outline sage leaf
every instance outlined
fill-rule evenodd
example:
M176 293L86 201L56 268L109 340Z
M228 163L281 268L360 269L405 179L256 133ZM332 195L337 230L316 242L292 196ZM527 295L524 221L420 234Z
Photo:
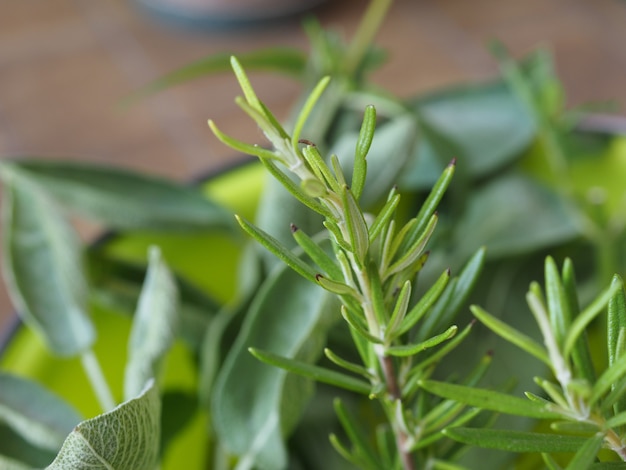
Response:
M251 347L285 357L308 363L314 362L322 352L328 328L339 318L339 308L333 295L329 295L315 285L284 267L267 279L261 287L248 312L235 343L229 352L214 384L211 407L216 431L222 443L228 451L239 456L242 469L247 465L270 469L278 469L286 467L287 455L284 440L292 430L311 396L313 384L310 380L288 373L284 370L261 363L247 351Z
M56 200L64 208L112 228L172 231L202 231L216 228L233 230L235 226L230 212L208 199L194 188L119 168L74 162L25 160L1 163L0 174L27 181Z
M47 470L66 470L70 468L76 470L155 470L157 463L160 440L160 399L155 383L151 380L139 396L123 403L113 410L78 424L65 441L59 453Z
M498 429L460 428L448 428L443 431L446 436L463 443L480 447L504 450L510 452L575 452L588 441L587 437L562 435Z
M400 186L404 189L426 189L431 187L451 156L457 156L472 177L484 176L502 167L518 158L531 143L536 131L533 119L524 106L502 81L492 83L451 88L423 97L410 100L408 104L426 125L431 133L453 144L457 152L453 155L440 155L431 142L422 142L401 179Z
M510 173L496 178L472 192L464 212L455 225L451 246L456 247L456 255L462 258L467 256L481 246L487 247L491 259L527 253L571 240L580 234L578 223L574 215L574 209L561 197L532 180L519 174Z
M149 266L134 317L130 334L128 352L129 358L125 369L124 394L126 401L136 396L140 393L148 380L154 378L158 380L163 360L175 338L179 323L178 310L178 291L172 275L162 259L161 254L158 248L152 247L149 254Z
M11 374L0 372L0 421L5 423L27 441L32 444L41 448L56 451L60 448L65 438L82 419L76 410L60 398L37 383Z
M23 321L40 334L51 351L62 356L76 355L90 348L95 339L95 330L86 312L87 288L85 284L80 243L77 234L52 202L30 185L12 179L5 181L5 194L3 211L4 265L4 274L11 299Z

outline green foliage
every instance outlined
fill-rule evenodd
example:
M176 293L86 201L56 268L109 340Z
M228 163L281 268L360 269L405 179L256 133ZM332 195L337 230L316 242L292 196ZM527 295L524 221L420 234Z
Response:
M121 169L23 159L0 162L3 189L4 271L11 298L24 322L38 333L52 354L79 359L103 413L82 422L72 404L31 380L0 371L0 468L157 468L274 469L293 468L444 469L483 468L486 461L503 468L588 469L623 468L626 429L626 293L622 279L626 257L624 202L626 141L579 134L574 128L579 114L569 112L550 57L541 50L517 62L499 45L493 46L503 78L484 85L462 86L402 101L370 84L369 74L384 57L371 43L391 0L372 0L353 39L348 42L309 19L305 26L312 48L309 54L285 48L260 51L236 58L222 54L199 60L152 83L129 98L128 103L184 81L232 68L243 94L234 101L261 129L270 146L242 142L222 132L212 120L208 125L218 139L235 150L260 159L242 191L234 191L236 180L223 176L222 192L209 190L209 198L193 188ZM250 70L272 70L301 80L304 90L292 123L281 124L254 91ZM106 308L133 318L129 333L114 333L125 364L112 373L106 356L94 353L98 310ZM70 221L78 215L121 232L85 251ZM182 379L183 363L189 366L192 379ZM525 307L519 285L529 285ZM535 282L543 266L544 287ZM576 281L574 261L584 275ZM272 177L261 185L261 171ZM46 373L62 376L66 368Z

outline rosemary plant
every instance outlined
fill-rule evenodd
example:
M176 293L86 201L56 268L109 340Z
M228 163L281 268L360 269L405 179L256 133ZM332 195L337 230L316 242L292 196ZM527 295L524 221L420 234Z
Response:
M324 217L323 224L332 243L332 254L328 254L313 238L294 225L291 229L294 239L314 264L310 266L272 236L239 216L238 221L244 230L299 274L341 298L341 315L347 323L362 364L357 364L344 359L329 349L324 350L326 357L344 372L300 362L251 347L250 352L260 360L313 379L367 395L381 404L395 440L395 448L372 451L340 402L336 403L337 412L354 447L350 451L334 434L330 440L338 452L355 465L365 468L418 468L414 453L439 430L430 423L442 408L432 410L423 417L416 416L414 408L420 393L417 389L418 380L430 374L434 365L469 333L470 325L457 336L458 326L452 325L434 335L416 339L410 332L440 298L451 276L447 269L417 302L412 297L416 278L428 258L426 247L439 219L435 210L453 176L456 161L450 163L415 217L399 227L396 215L401 198L395 187L391 189L384 204L377 214L368 214L359 203L367 177L367 155L374 136L376 113L374 106L366 107L354 155L353 173L347 177L336 155L330 155L328 165L313 142L302 138L301 131L314 106L330 81L324 77L312 92L295 122L293 133L287 133L256 95L240 63L232 57L232 66L245 97L235 101L256 122L272 145L272 150L249 145L225 135L211 120L209 126L220 140L234 149L256 155L267 169L297 200ZM438 417L440 424L467 421L475 414L471 412L459 416L458 409ZM419 354L437 346L439 354L424 356ZM478 253L475 264L479 266L482 253ZM476 275L479 270L476 266L470 276Z

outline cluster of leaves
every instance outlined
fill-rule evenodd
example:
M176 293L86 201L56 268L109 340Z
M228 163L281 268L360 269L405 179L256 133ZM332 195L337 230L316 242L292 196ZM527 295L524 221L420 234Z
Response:
M239 151L260 157L251 180L258 184L259 168L275 177L265 182L260 204L234 202L232 181L208 187L210 198L194 189L123 170L25 159L2 161L5 277L18 312L56 356L76 357L90 379L100 405L83 406L87 393L73 385L51 387L74 398L71 404L30 379L14 375L5 357L0 381L0 468L93 468L140 469L212 466L216 468L346 468L346 460L361 468L482 468L486 457L494 465L511 466L511 454L480 454L474 446L543 454L549 468L586 469L607 447L622 456L625 297L619 277L592 303L591 297L625 267L624 151L619 140L603 136L582 136L574 130L580 113L565 112L563 94L547 54L541 51L518 63L497 48L504 79L488 84L467 86L403 101L374 88L366 78L384 56L371 42L390 0L373 0L354 39L349 44L310 21L306 27L313 48L309 54L285 48L253 53L239 58L247 70L272 70L300 79L305 90L301 114L284 128L255 94L239 61L232 62L245 96L236 102L261 128L273 146L269 149L236 141L210 125L218 137ZM229 55L206 58L152 84L141 94L232 67ZM97 246L82 247L67 215L86 217L121 233ZM533 315L529 316L522 289L539 276L548 250L583 267L582 287L576 289L571 262L564 263L561 275L551 258L545 263L546 295L533 283L527 298ZM498 413L551 420L550 435L524 421L507 422L507 431L488 429ZM605 339L592 322L608 303L608 364L589 346ZM249 248L230 214L240 212L239 224L266 248ZM475 327L464 308L472 290L472 314L504 340ZM168 378L187 368L192 372L186 388ZM528 331L535 317L545 345ZM105 328L136 310L120 329ZM576 454L564 463L552 455L557 451ZM152 250L146 273L145 251L154 244L161 248ZM526 384L525 379L548 374L553 377ZM519 385L508 383L513 363ZM513 395L532 388L528 401ZM127 353L118 341L127 334ZM498 319L486 311L506 312Z

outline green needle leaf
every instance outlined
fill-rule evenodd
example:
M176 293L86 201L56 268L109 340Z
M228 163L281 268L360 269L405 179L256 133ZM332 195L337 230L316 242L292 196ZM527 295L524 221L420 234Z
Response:
M565 470L588 470L594 462L603 442L604 436L601 432L592 438L587 440L578 450L567 466Z
M354 447L353 453L361 458L367 463L367 467L377 469L382 467L376 455L373 451L372 446L362 429L362 426L358 424L354 418L347 410L340 399L334 399L334 405L335 411L349 439Z
M292 147L296 148L299 141L302 130L307 120L316 104L332 78L326 76L321 79L308 96L296 120L291 139Z
M451 338L456 334L458 327L456 326L452 326L444 332L425 341L415 344L387 347L386 352L391 355L402 357L412 356L427 349L434 347Z
M618 350L618 339L620 335L620 329L626 328L626 293L623 286L623 280L616 274L612 280L612 285L616 284L622 286L610 300L608 306L607 334L608 338L608 352L609 366L613 364L625 351Z
M362 124L356 146L354 164L351 187L355 197L358 201L362 193L365 183L367 171L367 164L366 157L369 151L374 135L376 123L376 111L374 106L370 105L366 107Z
M543 347L532 338L520 332L509 325L493 316L478 306L471 306L470 309L476 318L482 323L494 332L509 342L517 346L535 357L547 365L550 365L550 360L544 347Z
M511 431L499 429L458 428L447 428L442 433L451 438L465 444L486 448L497 449L512 452L544 452L548 453L559 452L577 452L589 439L584 437L517 431Z
M277 240L273 237L241 217L237 216L235 217L243 229L263 246L280 259L299 274L310 281L315 283L317 274L312 268L294 254Z
M546 297L550 321L558 346L562 345L562 340L568 329L572 320L572 315L570 311L566 294L560 278L558 269L552 257L547 257L545 261L545 275Z
M235 56L231 56L230 62L233 70L241 88L244 93L246 100L252 107L261 112L263 112L263 108L243 68L238 60Z
M576 342L585 329L591 322L607 305L611 299L619 290L624 288L618 283L613 283L610 287L606 289L586 308L582 312L572 323L566 335L563 350L564 356L567 357L571 352Z
M311 379L363 394L368 396L371 391L371 385L363 380L332 370L297 360L292 359L254 348L248 348L249 352L259 360L268 364Z
M291 227L292 235L298 244L311 259L316 264L329 275L332 280L342 280L343 276L342 272L336 261L331 258L317 243L302 230L292 224Z
M407 314L399 328L397 334L400 335L408 331L422 318L435 303L437 301L447 285L450 278L450 270L446 269L440 276L438 279Z
M453 160L446 168L433 187L427 198L423 204L416 218L417 219L417 223L409 238L409 243L412 243L419 235L428 222L446 191L453 177L456 164L456 160Z
M491 390L475 388L461 385L429 380L419 381L419 385L427 391L441 397L458 401L467 405L513 415L544 419L549 418L557 419L562 418L561 414L551 411L545 406L538 403L499 392Z

